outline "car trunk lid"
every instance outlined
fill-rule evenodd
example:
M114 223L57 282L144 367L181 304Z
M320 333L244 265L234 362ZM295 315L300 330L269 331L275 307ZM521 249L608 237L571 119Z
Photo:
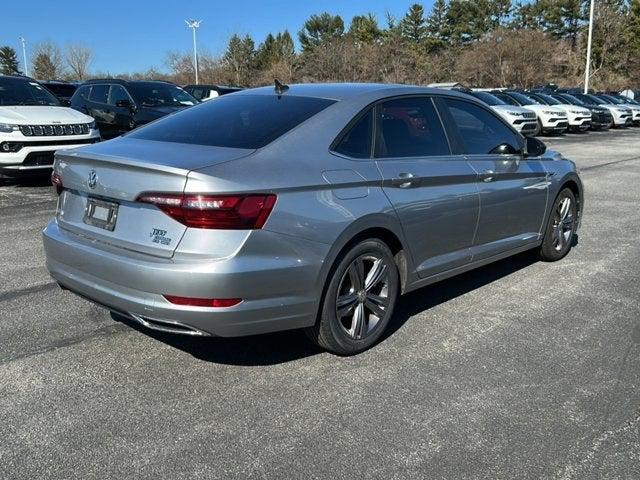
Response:
M168 258L172 256L187 228L181 223L173 219L154 206L135 201L142 192L183 193L187 179L202 175L192 170L240 158L249 154L252 150L209 147L131 139L123 138L89 147L57 153L55 170L60 176L64 189L59 201L57 218L61 227L91 240L142 253Z

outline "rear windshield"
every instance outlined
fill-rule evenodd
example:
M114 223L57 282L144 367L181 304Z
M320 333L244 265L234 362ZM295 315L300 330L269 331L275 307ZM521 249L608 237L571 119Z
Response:
M334 100L306 97L266 95L232 95L221 97L215 101L204 103L164 118L130 134L134 138L150 140L222 147L254 149L261 148L335 102Z

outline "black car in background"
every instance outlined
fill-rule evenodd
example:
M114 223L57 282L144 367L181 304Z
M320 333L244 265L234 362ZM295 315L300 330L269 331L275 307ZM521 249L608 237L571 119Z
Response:
M103 139L114 138L137 127L176 111L197 104L198 100L181 88L172 83L160 81L142 81L111 79L98 79L85 82L79 87L71 99L70 107L94 117Z
M210 84L199 84L195 85L187 85L182 88L200 101L205 101L227 94L242 90L242 88L238 87L226 86Z
M77 89L79 84L74 82L70 82L55 80L46 80L44 81L40 81L39 83L48 89L48 90L65 103L69 104L68 103L73 95Z

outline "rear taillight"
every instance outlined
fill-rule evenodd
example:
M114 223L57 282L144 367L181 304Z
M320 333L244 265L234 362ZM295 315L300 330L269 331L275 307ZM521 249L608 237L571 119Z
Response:
M170 194L150 192L141 194L137 199L138 202L147 203L154 205L172 218L191 228L214 229L258 229L262 228L270 214L276 201L276 195L270 194L226 195Z
M201 307L218 308L230 307L239 304L242 300L238 298L214 299L200 298L165 295L164 296L169 302L177 305Z
M54 171L51 176L51 182L54 187L55 187L56 191L57 194L60 195L64 189L61 177L58 173Z

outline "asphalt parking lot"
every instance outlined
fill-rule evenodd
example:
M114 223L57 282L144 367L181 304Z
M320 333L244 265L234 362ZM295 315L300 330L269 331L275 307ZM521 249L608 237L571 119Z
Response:
M55 192L43 182L0 185L0 479L95 478L337 478L488 478L621 479L640 478L640 266L640 129L543 138L548 145L578 162L586 190L586 209L577 247L561 263L543 264L524 254L418 291L402 299L389 336L378 346L354 358L341 358L316 350L299 331L237 339L192 339L147 332L111 317L107 312L57 288L45 271L40 231L55 209Z

